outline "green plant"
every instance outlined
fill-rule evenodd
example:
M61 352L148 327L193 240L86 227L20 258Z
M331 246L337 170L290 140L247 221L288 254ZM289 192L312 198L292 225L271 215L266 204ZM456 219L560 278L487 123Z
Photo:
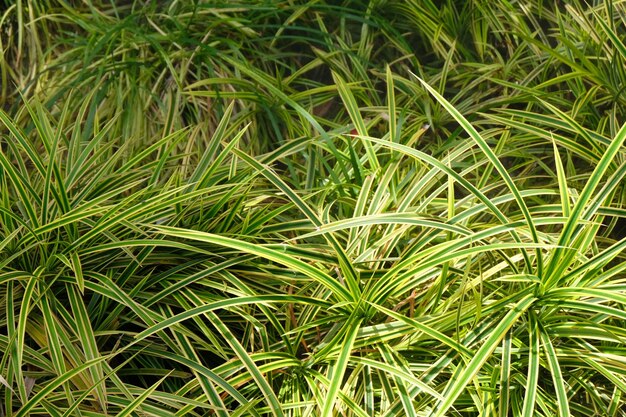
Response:
M11 0L0 18L0 102L0 369L1 415L302 416L625 416L625 210L624 39L624 1L569 3L482 1L257 2L84 2Z

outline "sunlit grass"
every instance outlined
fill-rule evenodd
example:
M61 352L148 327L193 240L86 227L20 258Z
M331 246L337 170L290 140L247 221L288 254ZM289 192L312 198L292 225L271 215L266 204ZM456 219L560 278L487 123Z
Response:
M566 4L467 1L305 2L83 2L14 0L0 14L0 360L0 416L149 416L625 416L626 196L625 190L626 86L626 3L621 1Z

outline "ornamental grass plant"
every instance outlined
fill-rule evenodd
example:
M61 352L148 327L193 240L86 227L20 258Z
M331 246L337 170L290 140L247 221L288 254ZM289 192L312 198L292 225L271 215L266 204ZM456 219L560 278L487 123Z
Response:
M0 12L0 416L40 416L471 417L626 416L626 1L409 0L313 1L2 0Z

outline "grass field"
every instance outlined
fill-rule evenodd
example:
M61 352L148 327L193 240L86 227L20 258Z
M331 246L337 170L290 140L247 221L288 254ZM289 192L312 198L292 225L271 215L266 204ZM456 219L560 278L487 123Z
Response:
M248 0L230 1L178 0L0 0L0 416L250 416L441 417L626 416L626 1L408 0Z

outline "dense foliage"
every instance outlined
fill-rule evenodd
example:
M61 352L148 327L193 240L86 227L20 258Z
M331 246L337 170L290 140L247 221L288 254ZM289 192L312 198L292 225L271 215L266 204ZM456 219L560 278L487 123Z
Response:
M218 1L3 0L0 25L0 416L447 416L626 416L626 36L625 0L551 2L506 0Z

